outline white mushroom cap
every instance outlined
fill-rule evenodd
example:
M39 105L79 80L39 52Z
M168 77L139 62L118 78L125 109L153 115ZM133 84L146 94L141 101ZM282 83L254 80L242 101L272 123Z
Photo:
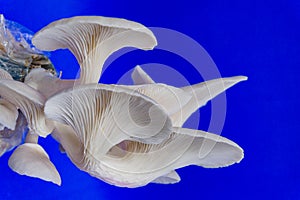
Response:
M114 155L112 156L108 155L93 165L91 165L90 174L112 184L123 187L139 187L147 184L151 182L160 182L171 183L181 179L174 174L167 175L175 169L181 168L190 165L196 165L208 168L224 167L239 162L243 157L243 150L235 143L223 137L202 131L182 128L174 128L173 133L169 139L163 143L155 145L156 144L147 144L131 141L126 141L122 148L126 155L120 153L120 156Z
M45 103L45 113L48 118L71 127L64 130L74 132L69 134L72 138L75 134L84 149L84 159L80 157L80 161L99 160L115 145L125 140L130 140L141 141L147 143L159 143L168 138L171 133L171 122L166 112L155 102L151 99L135 91L120 87L111 85L81 85L73 90L63 92L52 97ZM72 152L68 152L68 148L64 146L64 142L60 141L68 154L72 154ZM86 163L80 166L85 171ZM63 141L64 134L59 136Z
M75 82L74 80L62 80L57 77L56 77L48 71L42 68L35 68L37 69L32 69L29 74L25 77L25 79L24 83L30 86L35 89L44 96L48 99L50 97L64 90L72 88L74 86Z
M204 82L190 86L187 86L180 89L184 90L186 92L190 93L192 96L191 100L182 108L182 110L172 115L171 118L174 126L176 126L181 127L184 123L191 115L193 113L198 109L203 106L209 101L226 90L230 88L239 82L247 80L247 76L236 76L232 77L215 79Z
M176 112L171 114L170 117L171 117L173 126L181 127L184 123L191 115L193 113L198 109L206 104L207 102L226 90L238 83L247 80L247 77L243 76L235 76L233 77L216 79L189 86L184 87L180 89L187 93L191 96L190 100L185 104L179 104L184 106L180 107ZM142 84L155 83L151 78L141 67L137 66L132 73L132 78L135 84ZM150 97L155 99L154 95ZM146 96L149 94L145 94Z
M80 81L82 84L87 83L98 83L101 73L103 64L109 55L118 50L124 47L134 47L146 50L153 49L157 42L152 32L141 24L123 19L92 16L83 16L81 17L76 17L59 20L50 24L35 34L32 40L33 44L38 48L42 50L52 51L58 49L63 49L68 48L73 53L80 65L81 70Z
M53 129L50 122L46 119L43 110L45 101L45 97L32 88L23 83L17 81L11 80L0 80L0 96L11 103L15 106L21 110L27 120L29 129L36 134L41 135L39 136L45 137L50 134Z
M19 146L13 153L10 158L8 163L11 169L21 175L26 175L32 177L39 178L46 181L52 182L58 185L61 185L61 179L59 174L57 170L53 164L50 160L48 155L45 151L40 145L36 144L28 143Z

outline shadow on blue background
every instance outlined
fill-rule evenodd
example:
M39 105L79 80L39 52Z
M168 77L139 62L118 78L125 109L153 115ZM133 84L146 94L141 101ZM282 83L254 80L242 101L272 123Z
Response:
M195 39L206 49L214 60L223 76L245 75L249 77L249 81L238 84L227 92L227 116L222 135L238 143L245 150L245 159L240 163L227 168L215 169L206 169L193 166L178 170L183 181L174 185L159 185L151 184L145 187L134 189L119 188L109 185L78 170L65 155L59 153L57 143L51 138L41 139L41 143L49 154L60 173L62 178L62 187L49 183L19 175L11 171L7 165L9 153L0 158L0 199L7 199L129 199L269 199L300 199L300 188L299 105L300 39L300 2L296 0L292 1L215 1L196 1L168 2L155 0L149 1L108 1L86 0L81 1L61 0L44 1L30 0L6 1L0 0L0 12L8 19L16 21L35 32L52 21L62 18L79 15L98 15L124 18L139 22L150 27L163 27L179 31ZM170 55L166 55L162 52L144 53L137 51L116 60L103 75L102 81L106 83L115 83L122 74L119 65L131 68L146 61L154 61L159 57L159 62L172 66L182 72L191 83L203 81L188 71L187 63ZM51 58L58 70L63 70L63 78L75 78L78 66L73 56L67 51L53 52ZM204 116L209 117L209 105L203 108Z

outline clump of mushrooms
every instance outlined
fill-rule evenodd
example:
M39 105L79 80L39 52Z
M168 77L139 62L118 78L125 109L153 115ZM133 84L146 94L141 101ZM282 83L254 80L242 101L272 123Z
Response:
M196 165L208 168L224 167L240 162L243 157L243 150L235 143L221 136L203 131L184 128L182 126L192 113L216 96L239 82L248 79L243 76L238 76L213 80L181 88L154 82L141 67L137 66L131 75L135 85L113 85L99 84L103 64L112 53L124 47L134 47L145 50L152 50L157 43L154 35L149 29L138 23L122 19L91 16L85 16L59 20L50 24L35 34L32 40L33 44L40 50L52 51L58 49L69 49L75 56L80 66L80 78L73 80L63 80L55 76L44 69L34 69L26 76L24 84L11 79L10 75L0 69L0 107L5 111L7 117L0 116L0 128L14 129L20 115L25 118L28 125L29 131L23 144L16 148L9 160L9 166L17 173L39 178L60 185L61 181L59 174L46 152L38 143L38 136L45 137L50 134L57 140L72 162L80 169L99 179L111 184L122 187L138 187L153 183L160 183L165 184L179 182L180 178L175 170L189 165Z

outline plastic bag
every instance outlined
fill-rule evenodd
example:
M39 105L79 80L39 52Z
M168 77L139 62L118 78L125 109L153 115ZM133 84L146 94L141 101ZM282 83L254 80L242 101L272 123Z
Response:
M29 72L33 68L43 68L48 70L56 76L56 72L54 67L48 57L50 55L37 49L32 45L31 40L33 36L32 32L23 26L15 22L4 19L4 15L0 15L0 68L1 68L7 71L12 75L14 79L23 82L25 77Z

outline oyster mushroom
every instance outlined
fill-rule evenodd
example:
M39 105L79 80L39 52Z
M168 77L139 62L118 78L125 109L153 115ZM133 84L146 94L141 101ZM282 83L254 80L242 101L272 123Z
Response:
M171 133L171 125L170 120L165 112L159 105L149 98L135 91L116 86L108 85L83 85L72 90L63 92L50 98L45 105L45 113L48 118L57 121L55 125L58 132L55 138L57 138L64 148L67 154L76 166L92 175L98 168L98 161L102 159L109 151L114 146L125 140L136 141L147 143L158 144L168 138ZM102 178L99 174L98 178Z
M206 104L207 102L226 90L238 83L247 80L247 76L236 76L232 77L215 79L204 82L190 86L179 88L191 96L190 100L185 104L181 104L183 105L182 110L178 105L177 112L176 112L169 116L172 120L173 126L181 127L184 123L191 115L193 113L198 109ZM143 84L155 83L147 73L138 65L132 72L132 77L134 84L138 85ZM151 98L155 99L155 96L151 96Z
M124 47L134 47L146 50L153 49L157 43L153 34L149 29L138 23L123 19L92 16L84 16L80 17L76 17L59 20L51 23L35 34L32 40L33 44L38 48L42 50L52 51L58 49L63 49L68 48L74 55L80 65L81 72L80 73L80 84L94 83L98 83L104 62L110 54Z
M63 146L67 154L76 166L94 176L111 184L124 187L137 187L145 185L153 181L163 183L176 182L180 180L173 170L182 167L193 164L209 167L220 167L239 162L243 155L241 148L233 142L219 136L201 131L178 128L169 129L171 125L163 109L153 101L135 91L116 86L100 85L77 86L74 90L63 92L50 98L46 103L45 110L46 116L55 121L58 132L56 137ZM209 142L214 142L214 148L204 157L200 154L201 148L205 148L204 137ZM149 108L149 104L155 110L154 114ZM131 102L128 108L128 101ZM126 115L129 110L130 115ZM153 133L157 133L154 137Z
M19 113L16 107L8 101L4 99L3 99L0 94L0 109L1 113L0 118L0 156L2 156L5 152L10 150L21 143L22 139L23 133L27 125L26 120L25 120L23 115ZM9 73L2 69L0 69L0 80L13 80L13 79Z
M223 137L202 131L181 128L182 124L195 110L220 93L238 82L246 79L246 77L236 77L214 80L189 87L177 88L163 84L157 84L139 67L134 70L132 77L137 85L133 86L104 85L98 84L104 62L109 55L122 47L129 46L145 49L152 49L156 44L156 40L151 31L140 24L121 19L98 17L74 17L53 22L36 34L33 39L34 45L43 50L52 50L68 48L75 56L80 65L81 72L78 85L75 80L62 80L42 70L33 70L26 79L25 84L9 80L0 80L0 95L22 111L28 121L30 132L27 136L24 144L17 148L10 159L9 166L18 173L36 177L59 184L61 180L57 171L44 150L37 143L38 135L46 137L54 128L53 134L54 138L59 141L72 162L80 169L111 184L124 187L139 187L152 182L165 184L179 182L180 178L175 170L189 165L196 165L209 168L224 167L240 161L243 157L243 151L237 144ZM41 172L32 169L37 165L42 168Z
M45 98L35 90L23 83L13 80L10 74L4 70L0 68L0 96L2 97L0 100L0 108L1 112L0 119L1 128L0 135L0 153L1 155L6 151L20 144L28 122L29 130L24 144L21 145L15 149L9 160L9 165L12 170L20 174L39 178L43 180L50 181L59 185L61 184L61 179L55 167L49 159L49 157L40 145L37 145L38 135L45 137L50 134L53 128L45 118L43 111L45 100ZM18 113L18 107L22 111Z
M9 159L8 163L10 168L14 171L21 175L26 175L32 177L39 178L43 180L52 182L58 185L61 185L61 180L60 176L52 162L49 160L49 156L41 146L35 143L26 143L19 146L13 153Z
M96 148L102 156L107 153L110 148L124 140L128 139L150 143L159 143L168 137L171 132L171 123L167 114L162 107L151 99L137 92L122 87L111 85L100 85L84 85L76 87L72 90L66 91L52 97L45 103L45 114L50 119L68 125L73 128L75 134L85 146L87 148L93 147L93 143L97 142Z
M48 71L42 68L38 68L36 69L32 69L26 77L24 83L35 89L47 99L52 96L62 91L73 87L75 83L75 80L64 80L57 77Z
M181 127L191 114L201 107L205 105L208 101L215 97L219 94L241 81L247 80L247 77L243 76L236 76L234 77L217 79L181 88L180 89L192 96L187 103L176 107L176 104L174 104L176 112L172 113L170 116L174 127L175 126ZM131 75L134 84L140 86L140 85L155 84L155 82L140 66L136 66ZM160 177L153 181L153 183L161 183L165 184L170 183L175 183L180 181L179 175L174 171L172 171L167 174ZM206 153L208 153L214 148L214 144L210 145L210 143L206 141L204 144L206 149ZM155 99L158 98L154 95L152 95L151 98ZM172 178L176 176L178 178Z
M0 96L0 108L1 112L0 119L0 131L2 130L6 127L12 130L16 129L15 128L16 122L18 116L18 112L16 107L7 101L2 98L1 99L1 94ZM0 68L0 80L13 80L12 76L7 72L4 70Z
M16 107L19 108L24 115L28 123L28 126L31 132L40 136L45 137L50 134L53 129L51 122L46 119L43 111L45 99L42 95L32 88L23 83L17 81L11 80L5 80L1 79L0 82L0 96L4 99L12 104Z

